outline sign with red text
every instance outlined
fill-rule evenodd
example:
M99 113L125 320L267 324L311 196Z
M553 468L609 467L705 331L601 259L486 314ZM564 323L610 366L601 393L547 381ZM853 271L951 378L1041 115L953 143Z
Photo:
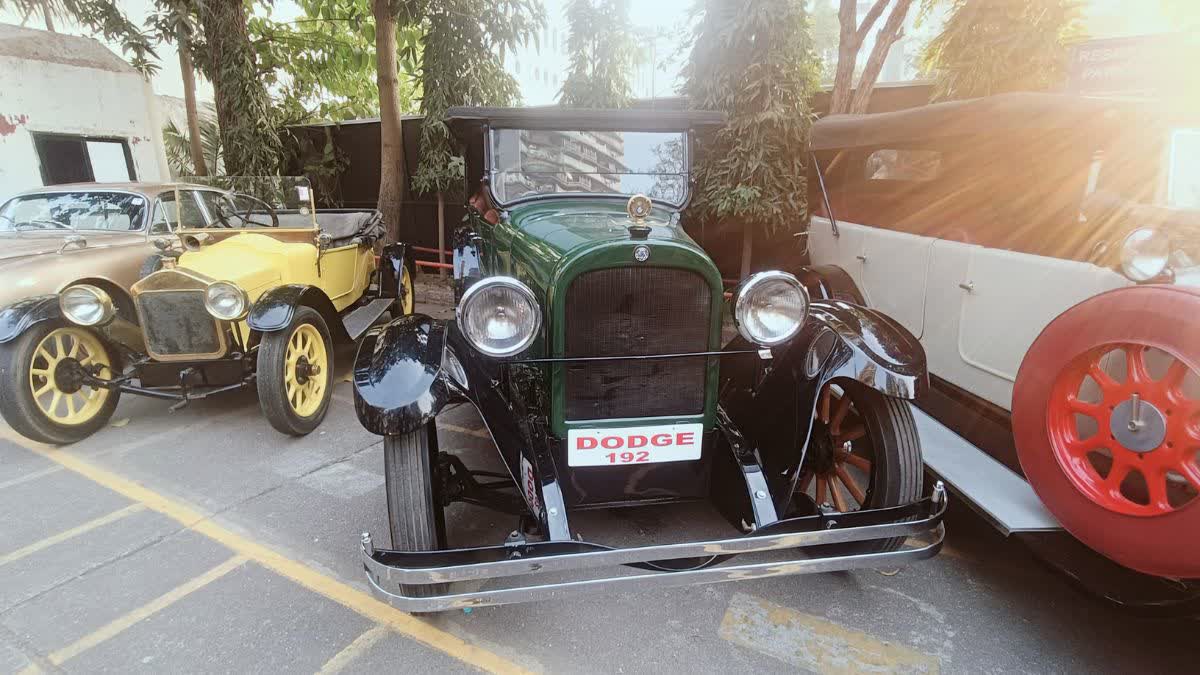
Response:
M699 423L678 424L594 429L573 429L568 431L568 466L602 466L697 460L701 457L703 434L703 425Z

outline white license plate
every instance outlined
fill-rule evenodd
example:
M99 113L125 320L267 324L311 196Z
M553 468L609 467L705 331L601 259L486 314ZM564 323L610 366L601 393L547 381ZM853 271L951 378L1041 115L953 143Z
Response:
M573 429L568 431L568 466L605 466L693 460L701 459L703 425L699 423L678 424L594 429Z

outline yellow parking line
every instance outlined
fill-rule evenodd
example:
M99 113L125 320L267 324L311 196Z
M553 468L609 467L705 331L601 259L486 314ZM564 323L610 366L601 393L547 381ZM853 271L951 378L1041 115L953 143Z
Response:
M471 435L487 439L491 439L490 433L485 429L479 428L473 429L438 421L437 425L438 429Z
M33 443L16 435L1 433L29 450L170 518L308 589L347 607L375 622L384 624L401 634L487 672L504 673L523 673L527 671L499 655L465 641L376 599L372 596L208 520L206 515L191 507L168 498L132 481L51 446ZM349 555L358 554L351 548Z
M136 503L131 505L67 530L46 538L0 557L0 566L13 562L54 545L60 543L104 525L114 522L146 508L144 504Z
M166 608L172 604L216 580L244 564L247 560L245 556L236 555L203 574L190 580L153 600L121 616L73 643L50 654L48 660L55 665L59 665L87 650L115 636L139 622Z
M10 487L62 471L63 467L56 465L28 473L18 477L0 483L0 489L4 489Z
M357 657L390 633L390 629L382 624L378 624L366 631L326 662L318 672L318 675L334 675L340 672Z

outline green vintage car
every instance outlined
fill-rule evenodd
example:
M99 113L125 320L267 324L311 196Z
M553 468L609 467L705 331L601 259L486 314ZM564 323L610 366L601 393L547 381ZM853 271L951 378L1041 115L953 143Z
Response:
M680 213L687 201L694 131L722 125L723 116L705 112L453 109L449 125L463 145L471 214L454 235L455 320L411 314L367 334L354 366L356 412L365 428L382 436L391 548L376 547L370 534L363 535L361 556L369 581L380 596L405 610L422 612L533 600L589 591L709 582L895 564L934 555L940 547L945 496L939 485L926 497L919 441L908 404L926 385L925 355L915 337L877 311L841 302L810 302L808 290L790 273L764 270L743 281L727 303L717 265L680 227ZM622 549L582 540L571 527L572 512L698 500L711 501L733 525L728 538ZM507 469L500 474L480 471L437 447L436 415L453 401L476 406ZM489 506L515 517L494 546L456 550L446 541L443 510L454 500ZM583 580L542 574L608 568ZM730 316L738 337L723 341L724 317ZM620 574L621 565L647 573Z

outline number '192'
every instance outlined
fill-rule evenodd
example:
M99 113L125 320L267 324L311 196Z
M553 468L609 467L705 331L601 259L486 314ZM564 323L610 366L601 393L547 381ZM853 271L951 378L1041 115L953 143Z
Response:
M647 462L649 459L649 451L626 451L619 453L608 453L606 457L610 463L632 463Z

